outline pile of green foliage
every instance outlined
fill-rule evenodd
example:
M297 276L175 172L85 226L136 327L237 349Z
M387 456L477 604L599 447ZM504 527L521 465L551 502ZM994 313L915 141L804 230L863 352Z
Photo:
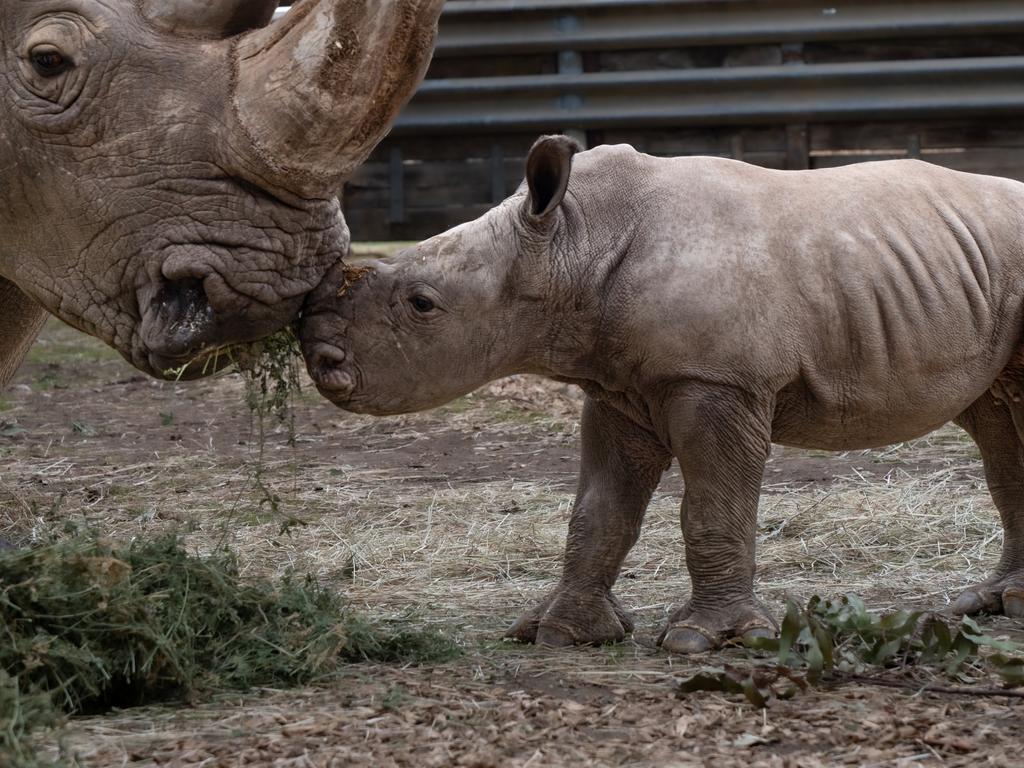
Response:
M278 581L241 579L235 558L225 551L201 558L187 553L178 538L170 537L121 545L86 536L33 548L0 552L0 752L27 764L31 758L30 731L55 724L61 713L90 713L219 690L302 685L329 678L347 662L363 660L409 662L446 659L457 653L453 644L438 634L374 628L351 613L336 594L306 578L286 577Z
M752 705L763 708L771 697L787 699L817 683L837 683L849 680L865 681L867 672L895 669L920 672L932 678L938 675L966 684L994 676L1010 687L1024 684L1024 645L989 637L971 618L964 617L958 625L935 613L920 611L871 612L855 594L833 600L812 597L805 608L790 599L779 638L758 638L747 643L748 648L770 654L767 663L704 669L681 683L679 691L682 696L699 690L743 694ZM905 686L923 688L934 687L920 679Z

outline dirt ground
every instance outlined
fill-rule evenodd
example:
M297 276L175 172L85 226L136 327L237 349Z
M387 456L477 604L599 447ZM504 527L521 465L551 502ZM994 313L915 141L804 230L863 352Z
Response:
M617 593L638 619L635 638L611 647L551 651L502 643L501 632L557 580L577 465L579 397L569 388L526 378L502 382L435 412L378 420L343 414L306 387L297 403L295 446L288 446L288 429L275 427L265 443L261 481L280 501L275 515L254 479L257 446L237 375L194 383L160 383L137 374L111 351L55 322L49 325L16 379L0 396L0 536L29 541L83 523L125 539L176 529L200 552L226 540L237 548L249 573L312 572L369 615L435 627L458 639L466 653L455 662L425 667L354 666L342 680L299 691L258 691L175 706L130 710L71 721L63 738L86 766L198 765L213 766L626 766L1021 765L1022 698L933 694L854 684L813 692L759 711L735 698L711 693L676 697L677 682L701 667L738 657L671 658L653 645L667 613L689 592L678 522L679 476L668 475L651 506L641 541L629 557ZM832 454L779 449L769 463L760 519L758 589L778 609L785 598L858 592L873 607L946 606L964 585L980 579L997 558L1001 534L973 446L951 427L927 438L881 451ZM1000 618L983 621L990 634L1020 637L1020 627Z

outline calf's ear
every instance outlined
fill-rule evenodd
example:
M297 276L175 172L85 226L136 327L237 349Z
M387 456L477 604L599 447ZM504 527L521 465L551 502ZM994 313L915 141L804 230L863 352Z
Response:
M575 141L565 135L542 136L533 146L528 156L526 174L529 191L527 205L531 216L543 217L555 210L561 203L566 192L571 172L573 156L583 148Z

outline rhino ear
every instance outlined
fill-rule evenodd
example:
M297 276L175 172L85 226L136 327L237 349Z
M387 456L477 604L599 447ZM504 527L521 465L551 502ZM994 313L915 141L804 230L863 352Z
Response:
M583 148L575 141L565 135L542 136L533 146L528 156L526 174L529 191L527 206L530 214L535 217L543 217L555 210L562 202L567 189L571 172L573 156Z
M249 30L265 26L270 22L278 5L278 0L143 0L140 4L143 15L153 24L164 31L179 35L208 38L224 38L233 36Z

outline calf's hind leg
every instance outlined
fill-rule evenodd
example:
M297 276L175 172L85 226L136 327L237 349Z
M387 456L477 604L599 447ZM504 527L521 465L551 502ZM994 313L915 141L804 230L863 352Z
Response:
M993 574L985 582L968 588L954 604L953 611L958 614L1001 613L1011 617L1024 618L1024 402L1015 402L1013 392L997 384L993 389L1001 394L998 400L990 391L977 400L956 422L969 433L979 447L990 494L1000 514L1004 532L1003 548L1001 558Z
M671 462L671 455L656 438L612 406L588 398L584 406L581 429L582 457L578 491L569 525L562 579L552 593L536 607L519 618L506 634L510 639L552 646L618 641L633 630L633 623L612 595L611 589L617 579L623 560L638 538L645 511L663 473Z

